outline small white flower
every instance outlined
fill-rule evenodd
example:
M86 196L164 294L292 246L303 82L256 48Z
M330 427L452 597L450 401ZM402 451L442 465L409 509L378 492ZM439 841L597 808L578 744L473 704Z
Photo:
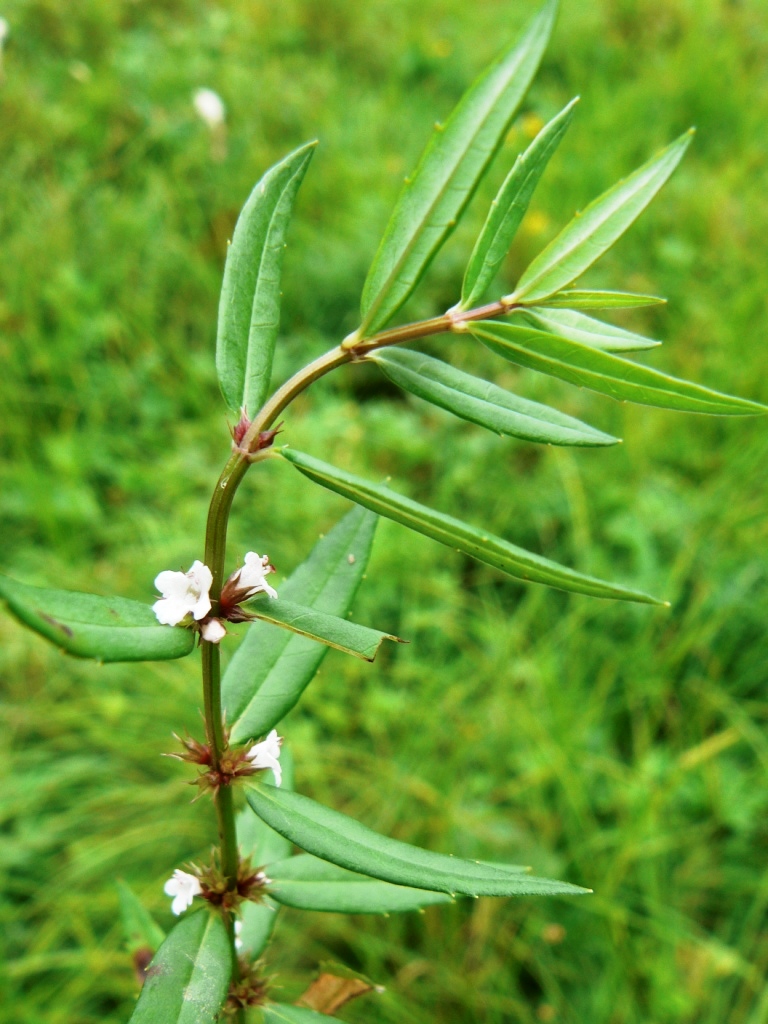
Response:
M160 623L175 626L190 613L196 621L202 619L209 613L211 606L209 591L213 581L210 569L197 559L188 572L163 571L155 578L155 586L163 596L152 607Z
M255 880L262 885L265 886L273 884L273 880L267 876L264 871L258 871L255 876Z
M199 879L195 875L176 869L171 877L164 886L164 891L166 895L173 897L171 908L172 912L178 916L191 905L195 896L201 895L202 891Z
M218 644L227 633L226 629L220 620L215 617L203 623L201 630L202 639L208 642Z
M10 26L8 22L4 17L0 17L0 49L1 49L10 32Z
M210 129L215 129L224 123L226 115L226 109L223 101L217 93L208 88L200 88L195 91L192 98L194 108L199 117L207 124Z
M276 786L280 787L282 779L282 773L279 761L282 740L274 728L269 734L266 739L256 744L247 752L246 757L255 769L271 769L274 775Z
M266 583L265 577L276 570L270 564L268 555L260 556L254 552L249 552L245 554L244 566L239 570L237 583L240 588L248 591L247 599L260 592L264 592L274 599L278 597L276 590Z
M234 923L235 940L234 941L235 947L238 951L243 949L243 941L240 937L243 927L243 922L237 919Z

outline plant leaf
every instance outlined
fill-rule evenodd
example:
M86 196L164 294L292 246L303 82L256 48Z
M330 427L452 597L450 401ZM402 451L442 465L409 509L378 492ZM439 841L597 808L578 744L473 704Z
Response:
M117 880L116 885L118 895L121 918L128 951L132 953L140 949L148 949L155 952L165 939L165 933L139 899L129 885L122 880Z
M299 998L297 1004L323 1014L331 1014L353 1000L375 991L377 987L367 979L336 974L324 971L316 978Z
M232 961L228 935L220 916L205 909L183 917L171 932L150 964L145 982L129 1024L215 1024L226 998L232 971Z
M265 735L290 711L316 673L327 651L326 647L304 637L293 635L266 623L256 622L249 627L246 636L227 667L222 684L223 704L233 743ZM279 588L284 599L296 598L315 610L343 617L347 615L368 563L378 517L359 507L353 509L324 537L317 543L309 556Z
M296 793L288 793L267 784L247 789L246 797L253 810L274 829L308 852L345 868L393 883L448 894L509 896L543 894L581 894L589 891L566 883L532 877L521 872L502 871L481 863L430 852L378 834L351 818Z
M723 394L698 385L678 379L618 357L545 332L493 321L470 325L471 332L494 352L511 361L621 400L683 411L724 415L748 415L768 412L768 408L757 403Z
M227 255L219 307L216 362L221 389L229 408L236 412L243 408L253 415L263 404L269 389L275 344L279 326L282 266L286 235L297 193L317 144L313 141L294 151L269 170L256 185L241 211Z
M139 602L119 597L107 598L95 595L36 587L15 581L0 574L0 597L18 620L68 653L105 662L162 660L180 658L190 653L194 644L194 634L186 628L160 625L151 607Z
M361 303L362 322L357 335L366 337L383 327L409 296L434 256L453 229L500 145L537 69L550 36L557 8L556 0L550 0L531 21L518 42L501 56L469 89L444 125L436 129L413 174L402 189L365 283Z
M264 1024L329 1024L345 1024L338 1019L324 1013L320 1013L302 1007L286 1004L269 1002L262 1007L263 1018Z
M545 309L532 307L518 312L527 320L546 332L595 348L610 352L647 350L661 345L660 341L649 339L607 323L597 320L575 310Z
M650 202L675 169L692 139L693 130L689 130L660 153L591 203L584 211L576 216L530 265L521 277L509 302L533 304L559 291L579 276L601 256L627 229Z
M420 353L400 348L385 348L373 352L369 357L393 383L407 391L448 411L461 418L500 434L518 437L536 442L560 445L603 446L617 443L617 439L547 406L517 396L493 384L465 373L443 362Z
M661 297L641 294L611 291L571 289L561 291L541 301L541 305L553 308L580 309L634 308L666 304L667 300Z
M398 637L310 608L280 599L272 599L265 595L259 595L249 602L248 612L259 619L281 627L367 661L373 661L382 642L387 639L400 643L406 642Z
M566 590L598 597L622 599L654 604L664 603L644 593L584 575L513 545L506 541L415 502L383 486L374 484L293 449L282 449L280 454L311 480L413 530L469 555L521 580L540 583Z
M445 894L383 882L337 866L307 853L270 865L268 873L274 884L269 889L270 895L280 903L297 909L354 914L385 914L415 910L427 905L451 902L451 897Z
M575 98L541 130L526 151L519 156L496 196L469 260L463 282L460 309L468 309L480 301L495 277L504 260L538 183L552 156L559 145L572 120L574 107L579 98Z

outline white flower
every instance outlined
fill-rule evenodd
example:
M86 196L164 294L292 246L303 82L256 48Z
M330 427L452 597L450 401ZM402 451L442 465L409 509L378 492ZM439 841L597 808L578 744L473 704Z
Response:
M235 940L234 941L235 947L238 951L243 949L243 941L240 937L243 927L243 922L237 919L234 923Z
M256 881L263 886L265 886L273 884L273 880L267 876L265 872L260 870L256 873L255 878Z
M209 613L211 606L209 591L213 581L210 569L197 559L188 572L163 571L155 578L155 586L162 595L162 599L154 603L153 609L160 623L175 626L190 613L196 621L202 619Z
M226 116L226 109L223 101L217 93L208 88L200 88L195 91L192 99L195 110L199 117L207 124L210 129L214 129L223 124Z
M216 618L212 618L202 624L201 631L202 639L208 642L218 644L227 633L226 629L220 620Z
M271 769L274 775L276 786L280 787L282 779L282 773L279 761L282 740L274 728L264 741L256 744L247 752L246 757L255 769Z
M164 887L165 894L173 897L171 908L173 913L178 916L191 905L195 896L201 895L202 891L199 879L195 875L176 869L171 877L166 883Z
M237 583L238 587L248 591L247 599L260 592L264 592L274 599L278 597L276 590L265 582L266 575L275 571L274 567L270 565L268 555L260 556L254 552L248 552L245 556L245 565L239 570Z
M4 43L10 32L10 26L8 22L4 17L0 17L0 50Z

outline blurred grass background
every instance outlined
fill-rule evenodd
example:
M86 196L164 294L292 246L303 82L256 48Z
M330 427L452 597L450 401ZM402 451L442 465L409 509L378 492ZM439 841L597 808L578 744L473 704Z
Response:
M297 446L364 473L569 564L643 587L672 600L671 611L615 605L518 586L425 540L383 523L356 618L411 639L370 668L333 654L283 729L297 757L299 788L391 835L447 852L534 864L537 872L594 887L595 896L577 900L472 901L387 920L282 912L267 964L293 999L321 959L336 958L386 984L387 994L341 1011L348 1021L612 1024L760 1024L768 1020L767 842L768 836L766 422L699 418L622 405L503 366L486 353L446 340L456 361L625 437L624 445L605 451L552 450L500 439L397 395L371 371L345 370L295 403L284 436ZM270 163L311 136L321 139L290 233L278 378L352 330L361 284L394 198L436 119L444 118L472 78L535 9L535 2L432 0L217 0L6 0L0 12L10 24L0 91L0 409L0 569L24 580L150 599L155 572L199 557L208 495L230 444L213 368L216 303L226 242L248 189ZM484 190L405 315L431 315L451 304L486 202L538 123L580 93L577 119L540 188L503 272L508 285L575 209L693 123L699 134L682 168L638 224L584 281L667 294L670 306L625 315L620 322L668 341L652 364L713 386L768 402L766 331L768 32L762 0L567 0L541 74ZM172 922L161 885L174 866L208 848L214 825L206 804L190 805L182 768L160 757L174 728L199 731L197 658L166 665L100 667L65 659L4 616L0 619L3 755L0 761L0 1018L15 1024L125 1022L137 993L120 934L114 878L127 878L166 927ZM236 504L231 555L264 548L285 575L345 507L286 468L268 464L246 482ZM228 108L227 156L219 160L190 97L201 86L219 91Z

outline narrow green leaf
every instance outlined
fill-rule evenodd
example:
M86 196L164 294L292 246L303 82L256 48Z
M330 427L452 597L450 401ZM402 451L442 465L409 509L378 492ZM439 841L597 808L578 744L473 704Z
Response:
M238 845L243 855L249 857L254 866L263 867L290 857L292 844L245 808L237 815L236 826ZM282 772L282 787L289 791L294 790L294 762L289 747L284 742L281 749L280 761ZM268 769L261 778L271 783L275 780L272 771Z
M413 530L467 554L521 580L540 583L561 589L598 597L630 600L654 604L664 603L644 593L584 575L520 548L502 539L483 532L460 521L419 504L380 485L376 485L293 449L285 448L280 454L311 480Z
M118 893L120 911L124 934L128 951L132 952L141 949L157 950L166 937L164 932L127 883L122 880L117 880L116 885Z
M532 263L521 277L509 301L531 304L555 294L579 276L601 256L627 229L645 208L673 172L691 141L693 133L691 129L628 177L600 196L575 217Z
M319 1013L313 1010L288 1004L269 1002L262 1007L263 1018L264 1024L330 1024L345 1024L338 1019L324 1013Z
M194 643L194 634L185 628L160 625L150 606L125 598L107 598L90 594L34 587L0 575L0 600L4 600L9 610L18 620L70 654L103 662L164 660L182 657L190 653Z
M171 932L152 961L136 1007L130 1019L130 1024L214 1024L226 998L232 971L232 960L228 936L220 915L204 909L183 917Z
M768 412L768 407L743 399L730 396L678 379L618 357L554 335L528 328L490 321L470 326L471 332L494 352L511 361L620 400L683 411L724 415L748 415Z
M448 411L461 418L503 435L514 436L536 442L559 445L602 446L616 444L617 439L547 406L519 397L493 384L467 374L443 362L420 353L401 348L388 348L375 351L369 357L393 383L407 391Z
M589 891L566 883L529 876L520 872L502 871L485 864L430 852L378 834L350 817L325 807L302 795L285 792L267 784L247 789L247 800L255 812L271 826L307 852L345 868L395 884L450 894L506 896L544 894L580 894Z
M373 661L382 642L386 640L402 643L400 638L335 616L280 599L272 599L265 595L260 595L248 603L248 612L260 619L367 661Z
M263 868L290 857L292 844L246 808L237 815L236 828L239 849L243 857L249 857L253 866ZM244 953L254 960L261 955L269 942L278 916L279 905L267 896L262 903L244 902L240 909L242 928L239 935ZM294 783L294 764L288 746L283 742L280 760L282 771L282 786L292 791ZM275 779L270 769L262 777L271 782Z
M240 742L266 734L290 711L316 673L327 651L325 646L265 623L256 622L249 627L246 636L230 662L222 682L223 703L233 742ZM317 544L309 556L280 587L281 598L289 600L296 598L315 610L342 617L347 615L368 563L377 521L377 516L361 508L354 508Z
M553 308L582 309L634 308L667 304L667 300L662 297L632 293L612 291L570 289L561 291L541 301L541 305Z
M493 202L489 214L475 245L466 269L459 308L468 309L480 301L501 267L539 181L550 159L559 145L572 120L577 97L542 129L525 152L518 158Z
M662 342L641 336L587 316L575 310L545 309L533 307L520 312L523 317L546 332L595 348L610 352L647 350L659 346Z
M384 326L410 295L432 259L453 229L500 145L537 69L551 33L557 8L556 0L549 0L529 24L520 40L497 60L469 89L444 126L437 127L414 172L401 192L366 280L362 294L360 336L369 336Z
M256 185L241 212L226 259L219 309L216 362L221 389L228 406L237 413L242 407L252 415L263 405L269 388L275 344L279 326L282 266L286 235L297 193L317 143L313 142L299 148L270 169Z
M445 894L380 881L348 870L308 854L302 854L269 866L268 875L274 881L269 890L271 896L280 903L297 909L354 914L385 914L415 910L427 905L451 902L451 897Z

